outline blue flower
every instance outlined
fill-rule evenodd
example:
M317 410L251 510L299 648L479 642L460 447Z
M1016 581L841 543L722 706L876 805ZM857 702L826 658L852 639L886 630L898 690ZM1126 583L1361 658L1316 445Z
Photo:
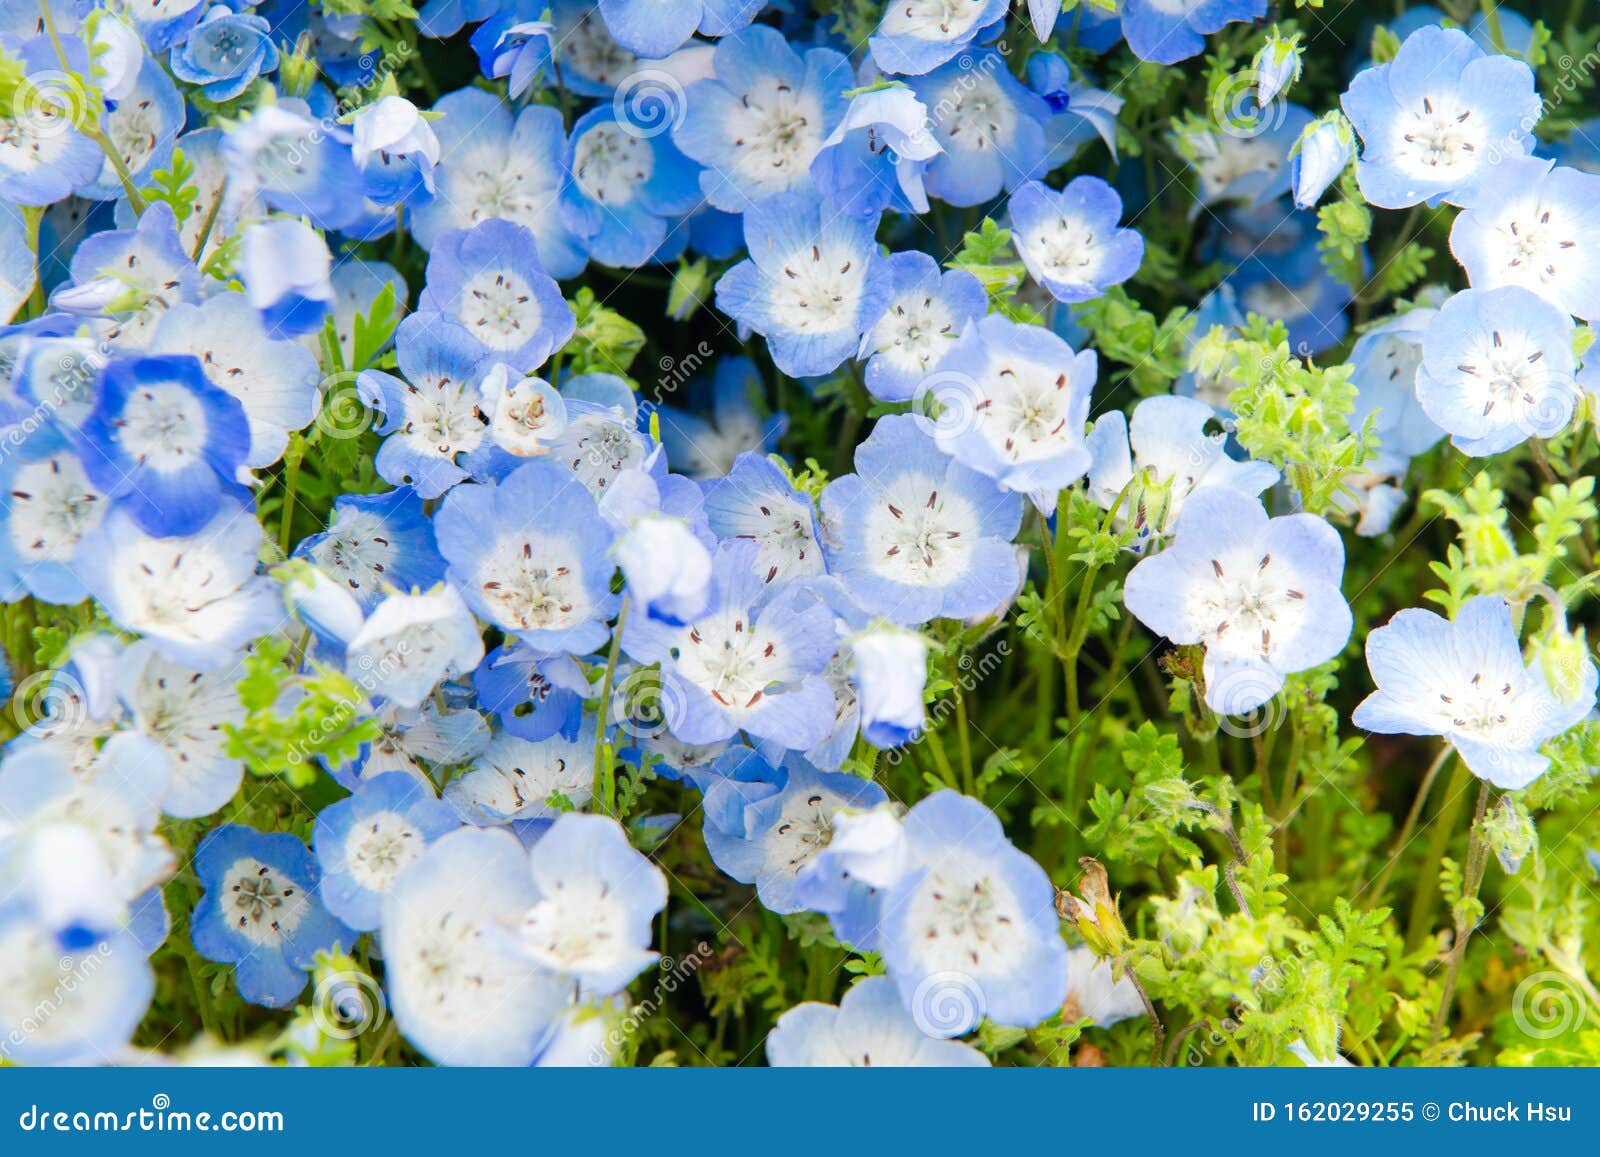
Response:
M109 512L111 501L90 479L79 455L57 434L43 430L21 442L0 463L0 493L8 497L0 509L0 574L19 584L29 594L44 602L71 606L88 596L74 567L82 541L98 527Z
M246 13L237 13L224 4L216 4L210 8L181 45L172 50L168 64L173 74L181 80L201 86L201 91L208 100L221 103L240 95L258 76L278 68L278 50L272 42L268 20Z
M567 423L550 445L551 460L563 463L598 499L621 474L643 464L651 452L650 442L639 430L637 396L627 381L612 374L588 373L564 380L560 392L566 409Z
M781 1015L766 1040L767 1063L774 1067L987 1067L990 1063L981 1051L966 1044L932 1037L922 1030L902 1003L893 980L884 976L871 976L857 982L836 1006L808 1001L795 1006Z
M574 126L566 151L567 180L561 192L562 209L568 228L586 244L592 259L607 265L632 268L648 263L667 241L668 220L688 213L701 203L697 166L676 149L666 134L634 123L612 106L600 106L583 115Z
M600 513L618 532L612 550L622 571L628 596L639 613L669 624L682 625L696 620L708 609L714 594L711 552L717 541L705 523L700 490L693 483L661 470L659 482L645 467L621 473L600 502Z
M418 708L443 680L472 671L483 658L484 648L478 626L458 594L448 585L426 593L392 593L376 605L347 646L346 673L361 680L365 691L406 708Z
M261 314L261 321L268 334L274 337L314 332L321 327L333 297L330 275L332 260L324 239L299 220L275 219L248 226L244 232L240 269L249 303Z
M787 193L769 198L745 212L744 233L750 256L725 274L716 285L716 305L739 323L765 336L774 362L783 373L796 377L826 374L857 352L862 338L886 308L892 288L890 270L879 255L875 239L876 220L829 213L813 198Z
M457 456L470 455L484 444L486 420L478 404L476 378L484 362L484 347L460 326L440 317L414 314L401 323L396 334L396 354L402 378L377 370L362 371L357 381L361 400L383 412L383 420L377 431L386 438L374 461L379 476L396 485L410 487L423 499L434 499L469 475Z
M540 79L553 58L552 24L542 20L531 21L519 20L513 13L502 13L484 22L470 37L471 45L478 55L483 75L492 79L507 79L507 94L514 100Z
M213 828L196 850L194 866L205 893L196 904L190 924L196 951L207 960L236 966L236 980L241 997L250 1003L276 1008L291 1004L304 988L317 952L331 949L351 932L327 911L318 895L319 871L311 854L299 838L284 832L264 833L236 823Z
M1008 12L1010 0L904 0L886 5L880 24L867 42L873 62L883 72L916 75L925 74L944 64L973 43L991 39L998 31Z
M1354 143L1348 120L1336 113L1331 113L1308 126L1301 135L1291 159L1290 175L1293 201L1299 209L1312 209L1331 184L1344 172L1354 154Z
M920 633L887 627L874 627L850 637L849 646L853 657L861 735L877 748L886 749L904 744L919 734L925 725L924 694L926 684L928 643Z
M1520 285L1564 311L1586 321L1600 319L1600 273L1588 256L1600 246L1600 177L1531 157L1513 156L1485 171L1469 207L1457 216L1450 235L1451 250L1465 270L1474 290Z
M583 654L602 645L610 635L606 625L620 602L609 590L614 567L608 556L612 537L587 490L569 473L551 463L536 461L520 466L494 487L475 484L456 487L434 519L439 548L449 564L449 578L479 617L538 649Z
M426 700L419 710L392 705L376 715L380 736L364 746L357 758L342 766L328 768L338 784L353 792L364 781L391 772L401 773L433 795L437 790L429 767L441 769L473 760L485 750L491 739L489 726L479 712L470 707L451 705L460 695L450 688L440 698Z
M315 356L298 343L271 335L242 293L219 293L196 305L177 303L167 310L156 325L149 347L152 353L186 355L198 360L210 383L239 401L249 427L249 443L244 465L255 470L280 461L291 431L301 430L315 420L321 408L322 375Z
M1141 60L1170 65L1200 54L1205 48L1205 36L1218 31L1230 23L1256 20L1267 12L1267 0L1123 0L1120 27L1131 51Z
M1071 160L1083 145L1097 138L1103 141L1114 161L1117 157L1117 119L1124 102L1123 98L1074 77L1067 61L1055 52L1039 52L1028 58L1026 75L1029 87L1044 99L1051 115L1046 124L1047 152L1046 170L1053 169Z
M912 91L902 84L859 90L811 164L811 177L819 195L855 216L875 216L885 210L926 213L929 206L922 179L929 161L941 151L928 130L928 113Z
M900 820L898 805L884 804L865 811L842 810L835 813L828 842L801 867L796 876L796 897L806 908L827 914L836 938L862 952L875 952L881 949L882 903L886 891L904 879L914 865L911 848Z
M362 174L364 194L377 206L387 207L402 203L413 204L430 199L434 192L433 172L440 159L440 144L430 124L410 101L395 94L387 94L356 112L352 122L352 160Z
M1136 231L1117 227L1122 214L1122 200L1108 184L1096 177L1077 177L1058 193L1035 181L1023 185L1012 194L1008 204L1018 253L1032 276L1058 300L1070 303L1087 301L1129 278L1138 268L1144 255L1144 240Z
M823 553L818 543L815 511L811 499L798 493L782 470L765 456L753 453L739 454L727 476L709 484L705 489L704 504L708 525L721 541L748 540L757 544L753 567L766 583L784 584L792 579L821 574L824 569Z
M421 857L430 843L461 826L452 811L412 777L400 772L388 772L363 780L353 795L323 808L317 815L314 837L315 852L322 872L319 893L331 914L359 933L380 927L382 901L404 869Z
M381 930L388 992L396 1024L409 1042L436 1064L526 1066L539 1055L559 1018L571 1007L572 984L566 979L538 968L511 950L500 930L535 903L537 892L526 853L513 834L501 831L460 830L440 837L393 882L383 899Z
M717 775L706 788L704 803L704 831L707 848L717 867L739 882L755 885L760 902L774 913L789 914L806 909L796 893L795 875L830 841L834 815L843 810L867 810L887 800L884 790L875 783L847 773L820 773L801 759L792 757L774 769L751 751L731 752L716 764Z
M642 664L660 663L664 716L674 736L687 744L707 744L726 740L741 731L786 749L805 750L826 736L834 719L834 698L821 675L835 649L832 614L795 586L771 589L754 570L757 546L747 541L723 542L713 558L713 578L719 594L716 606L690 626L680 626L630 616L621 640L629 656Z
M152 537L141 531L126 511L116 508L82 545L74 569L115 625L148 638L164 655L195 668L208 671L233 661L244 644L274 630L283 620L282 606L273 583L257 574L257 556L264 534L252 511L233 499L221 504L211 522L189 537Z
M881 953L914 1024L928 1035L947 1038L966 1034L985 1018L997 1024L1027 1027L1040 1023L1061 1009L1067 986L1067 949L1060 933L1053 887L1042 868L1008 841L997 817L979 802L946 789L923 799L906 814L903 827L916 866L884 894Z
M1519 285L1495 289L1469 289L1453 295L1428 322L1422 344L1422 364L1416 375L1416 395L1424 411L1464 453L1479 457L1502 452L1533 437L1549 438L1568 426L1577 404L1572 320L1563 312Z
M165 787L160 797L161 810L168 815L185 819L211 815L233 798L242 780L245 764L227 753L229 727L243 726L245 713L237 694L238 671L199 672L165 657L147 641L131 643L117 659L120 694L134 729L148 741L149 758L163 765Z
M364 212L360 177L352 156L349 131L328 120L320 119L303 99L287 98L262 106L226 133L220 146L228 177L227 206L241 217L258 205L294 216L307 216L313 225L327 229L338 229L353 224Z
M692 478L711 479L726 475L740 456L747 452L770 452L789 424L785 413L763 417L757 408L764 393L760 372L748 358L724 355L717 360L708 391L703 383L690 384L690 403L709 392L711 415L706 419L693 412L664 405L656 406L662 444L674 469Z
M69 279L52 292L51 307L78 315L117 316L120 334L133 339L130 344L143 345L142 337L155 327L165 308L199 299L201 277L182 241L172 209L163 203L152 204L131 228L104 231L85 238L71 257Z
M991 48L966 53L930 73L907 81L923 105L933 111L931 133L943 152L930 162L924 181L928 193L954 206L976 206L1043 174L1046 166L1046 124L1053 114L1049 105L1014 78L1005 59Z
M430 249L442 234L497 218L532 231L541 265L552 277L567 278L581 274L587 259L582 245L566 226L560 209L559 192L566 178L566 135L559 109L533 104L514 116L494 94L467 87L442 98L434 107L440 118L432 124L441 149L441 161L434 174L436 197L413 212L413 232L419 244Z
M884 261L893 279L893 292L886 309L863 338L858 356L869 355L864 376L865 387L875 397L885 401L910 401L927 378L937 375L968 323L988 312L988 295L975 276L963 269L940 270L937 261L919 249L892 253Z
M1345 309L1354 296L1349 286L1332 275L1321 258L1315 213L1290 211L1281 199L1254 206L1234 206L1222 217L1226 230L1219 242L1220 257L1240 263L1224 284L1232 290L1242 313L1254 313L1285 324L1291 349L1299 356L1313 355L1340 342L1349 330Z
M1207 432L1215 423L1215 410L1197 399L1174 396L1145 398L1134 409L1131 425L1120 411L1111 411L1097 420L1087 440L1093 459L1088 478L1089 495L1109 512L1136 479L1144 489L1129 493L1118 513L1123 525L1136 525L1159 537L1168 532L1192 494L1214 487L1223 486L1254 497L1278 481L1280 472L1265 461L1238 462L1226 454L1226 431Z
M1423 27L1406 38L1392 62L1366 69L1355 77L1340 103L1363 143L1356 174L1364 198L1384 208L1400 208L1423 202L1465 204L1483 173L1500 156L1530 151L1533 144L1532 129L1543 113L1532 71L1525 62L1502 55L1488 55L1461 30Z
M536 743L560 732L575 734L581 721L583 702L591 690L582 667L567 653L545 653L516 642L492 650L474 672L472 683L480 707L497 715L505 732Z
M1522 789L1545 772L1550 761L1538 751L1543 743L1577 724L1595 708L1597 674L1593 663L1587 660L1572 674L1577 693L1569 699L1558 695L1537 663L1525 663L1508 604L1498 596L1477 596L1462 604L1453 622L1427 610L1404 609L1367 637L1366 657L1377 690L1357 707L1352 722L1370 732L1441 737L1449 741L1468 768L1480 778L1507 791Z
M152 53L158 53L182 41L200 20L205 10L205 0L180 0L175 4L164 7L155 0L144 0L144 2L128 6L127 17Z
M658 957L650 948L654 919L667 902L667 880L659 869L632 847L622 827L611 817L569 813L559 816L527 856L534 886L532 902L507 929L514 953L537 966L577 982L585 992L604 997L618 991Z
M388 587L398 590L429 589L444 578L445 564L436 547L432 524L424 512L422 500L414 490L404 487L377 495L340 495L334 502L328 531L303 537L292 553L315 564L349 590L364 611L372 610Z
M1246 715L1275 697L1289 674L1313 668L1339 655L1350 635L1353 617L1340 589L1345 554L1337 532L1323 520L1307 513L1271 518L1257 499L1228 487L1210 487L1189 497L1168 548L1141 561L1128 575L1123 604L1141 623L1179 645L1204 644L1205 703L1218 715Z
M657 59L668 56L682 45L697 29L706 37L726 37L749 25L765 4L765 0L600 0L598 10L612 36L621 47L644 58Z
M101 374L99 402L80 430L79 447L87 477L104 493L116 499L142 529L153 535L192 535L214 517L243 466L248 446L249 428L239 401L210 383L198 359L184 355L115 357Z
M1016 564L1010 543L1021 525L1022 500L941 451L915 416L883 417L855 453L856 472L831 481L821 496L823 539L830 572L840 578L863 608L899 624L916 625L939 617L960 618L984 614L1005 602L1016 586Z
M968 327L937 373L924 382L923 391L943 407L932 428L940 449L1009 490L1030 494L1041 510L1053 510L1057 492L1083 476L1091 462L1084 435L1098 362L1094 351L1076 352L1051 331L990 314Z
M811 190L810 165L847 108L844 92L853 82L847 57L829 48L813 48L800 55L777 30L758 24L720 40L713 53L714 77L697 81L684 91L684 113L672 129L673 140L682 152L705 167L699 182L708 201L719 208L738 213L777 193Z
M573 335L576 318L557 285L540 264L534 235L526 227L491 218L467 230L447 233L434 239L427 269L427 283L419 302L419 314L437 313L462 327L484 356L492 356L521 371L532 372Z

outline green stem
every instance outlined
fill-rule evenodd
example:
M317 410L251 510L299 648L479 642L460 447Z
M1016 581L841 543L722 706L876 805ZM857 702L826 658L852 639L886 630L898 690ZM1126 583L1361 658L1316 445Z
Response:
M279 551L287 557L293 544L293 519L295 500L305 448L301 435L295 434L285 452L284 492L279 535Z
M625 595L620 605L602 681L593 768L593 796L601 808L603 814L610 815L614 813L614 772L611 759L606 756L606 725L609 715L615 673L620 653L621 641L629 606L628 600Z
M1477 923L1471 913L1472 902L1477 899L1486 869L1489 852L1487 841L1482 833L1482 823L1486 814L1492 785L1486 781L1481 784L1469 838L1469 852L1463 878L1462 895L1456 919L1455 937L1451 947L1447 972L1439 1004L1433 1019L1430 1043L1437 1044L1444 1034L1469 939Z

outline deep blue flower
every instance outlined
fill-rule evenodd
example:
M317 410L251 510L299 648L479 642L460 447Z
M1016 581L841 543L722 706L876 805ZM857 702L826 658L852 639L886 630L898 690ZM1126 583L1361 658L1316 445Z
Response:
M150 534L180 536L194 533L211 520L236 482L249 447L249 428L242 408L236 398L212 385L198 359L183 355L114 358L101 373L99 401L79 432L80 453L88 478L104 493L116 499L140 527Z
M1004 57L990 48L966 53L926 75L909 78L907 82L930 113L932 136L943 151L930 162L924 181L928 193L954 206L976 206L1043 174L1046 167L1046 125L1053 115L1049 104L1014 78Z
M667 240L668 221L694 209L701 201L697 166L676 149L668 135L634 123L616 107L602 106L589 111L575 123L566 151L567 179L561 194L563 214L568 228L585 243L592 259L608 265L633 268L648 263Z
M305 987L316 953L354 939L352 932L327 911L318 893L319 870L310 852L296 836L281 832L266 833L238 824L226 824L212 830L196 849L194 867L205 893L195 906L190 925L196 951L207 960L234 965L239 994L250 1003L276 1008L291 1004Z
M1099 177L1078 177L1058 192L1032 181L1015 190L1008 203L1017 249L1031 275L1058 300L1073 303L1089 300L1131 277L1143 259L1144 240L1136 231L1117 226L1122 214L1121 197Z
M941 151L928 129L928 113L910 89L900 83L857 91L848 108L811 163L811 174L817 193L828 202L836 203L846 212L861 216L875 216L886 209L924 214L929 208L923 180L929 161Z
M1121 8L1121 29L1131 51L1141 60L1170 65L1200 54L1205 49L1205 37L1234 22L1257 20L1266 13L1267 0L1123 0Z
M239 95L259 76L277 69L278 51L272 40L267 19L247 13L238 13L222 3L210 8L181 45L175 48L169 57L169 69L181 80L200 86L206 99L221 103Z
M364 611L376 605L387 587L398 590L429 589L444 578L445 564L436 546L432 525L415 490L403 487L377 495L342 495L335 500L328 530L302 538L293 552L295 556L308 559L349 590Z

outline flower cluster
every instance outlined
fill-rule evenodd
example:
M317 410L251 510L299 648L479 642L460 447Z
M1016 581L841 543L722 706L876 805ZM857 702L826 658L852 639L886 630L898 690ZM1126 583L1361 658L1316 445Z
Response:
M1362 15L1271 24L1266 1L616 0L115 4L42 0L0 23L0 632L9 700L0 765L0 1061L121 1064L164 1053L293 1063L951 1065L1169 1062L1196 1026L1229 1020L1206 1054L1247 1063L1469 1059L1494 1009L1453 999L1478 974L1489 862L1515 875L1548 812L1546 860L1579 858L1600 738L1584 625L1596 591L1594 331L1600 312L1600 168L1575 117L1549 115L1550 30L1506 12L1469 24L1421 7L1334 52ZM1498 936L1584 979L1583 914L1541 894ZM1440 963L1417 954L1442 900L1452 939ZM1409 926L1394 928L1389 887L1410 887Z

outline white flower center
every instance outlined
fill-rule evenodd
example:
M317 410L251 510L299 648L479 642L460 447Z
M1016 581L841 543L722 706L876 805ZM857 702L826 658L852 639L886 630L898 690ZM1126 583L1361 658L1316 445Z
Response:
M277 869L249 857L236 860L223 876L227 894L220 905L229 926L254 944L276 948L297 929L310 907L310 901L298 884L282 876Z
M1488 122L1452 92L1421 97L1419 102L1402 109L1394 123L1392 149L1395 159L1411 173L1432 180L1454 180L1477 167L1484 143L1483 134Z
M895 364L925 371L940 361L951 343L957 338L954 315L943 300L918 289L898 296L881 319L875 324L871 337L872 348Z
M534 535L502 539L480 565L477 575L484 598L495 607L500 625L517 630L559 630L583 621L588 617L588 598L583 588L581 565L565 540Z
M1543 352L1527 334L1512 331L1494 330L1480 344L1474 355L1457 366L1471 384L1474 404L1481 404L1481 415L1503 422L1514 422L1538 407L1548 388L1550 377Z
M70 562L82 537L98 525L106 513L106 504L88 481L80 461L74 456L65 455L23 465L14 474L9 496L11 507L9 529L13 547L22 560L31 563Z
M1063 215L1020 238L1023 249L1047 279L1073 285L1091 284L1104 263L1105 251L1100 238L1086 222Z
M770 687L781 682L789 672L786 650L779 635L749 622L742 611L728 616L712 616L690 628L684 636L684 644L675 650L679 672L688 680L703 689L721 706L736 711L751 709L759 704Z
M451 459L459 452L473 450L483 441L486 429L486 420L473 399L466 384L445 380L435 386L411 387L404 396L403 411L405 421L399 433L409 444L425 454Z
M1025 938L1024 915L1013 893L1004 882L994 877L988 864L966 852L950 848L941 851L939 861L918 884L908 907L907 922L925 966L937 971L969 972L992 963L1002 967L1016 960Z
M976 513L964 498L938 492L938 483L918 474L896 479L869 512L867 522L868 551L873 552L872 570L885 579L922 586L945 586L966 572L980 523Z
M1083 431L1073 417L1074 392L1068 375L1053 368L1021 359L1006 359L992 368L982 384L984 395L973 407L978 430L988 443L1013 463L1050 459L1078 446L1083 440Z
M791 255L782 268L781 277L774 279L772 292L774 312L784 326L795 332L810 334L830 334L854 327L857 322L866 270L864 261L843 247L813 245Z
M1247 551L1236 551L1227 556L1210 559L1210 581L1203 580L1191 591L1189 612L1209 647L1230 655L1257 655L1266 661L1296 634L1304 615L1304 593L1295 585L1301 580L1268 552L1256 559Z
M926 40L952 40L967 33L975 24L985 6L982 0L894 0L885 12L880 30L885 35L908 36Z
M386 535L387 528L382 519L366 511L352 510L340 514L336 524L328 536L310 551L313 562L336 580L341 580L352 590L363 594L380 587L394 557L394 549Z
M178 471L190 466L203 450L207 439L207 422L203 405L190 391L177 384L159 383L140 388L129 397L122 414L120 436L122 444L141 466L147 465L163 473Z
M355 882L368 891L378 893L386 892L402 870L421 855L425 848L425 840L402 815L392 812L382 812L365 819L348 837L345 848L346 868Z
M540 306L527 282L517 274L508 270L486 270L473 275L463 286L458 306L458 316L463 325L481 341L496 350L513 350L519 348L538 333L543 320Z
M815 96L771 77L760 80L750 91L742 95L739 107L732 112L727 127L735 148L734 165L743 176L759 185L786 188L805 175L824 140L822 110Z
M964 72L947 86L930 113L935 125L941 126L956 151L980 151L1004 148L1011 137L1017 121L1017 111L992 76L986 73Z
M611 122L594 127L580 139L574 151L573 177L587 196L603 205L622 205L628 203L653 174L655 159L650 143Z

